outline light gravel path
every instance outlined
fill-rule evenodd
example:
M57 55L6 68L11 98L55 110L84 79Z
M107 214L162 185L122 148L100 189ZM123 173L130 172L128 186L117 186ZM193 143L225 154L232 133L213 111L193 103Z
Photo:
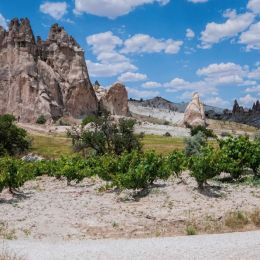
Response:
M90 259L107 259L111 260L116 259L150 259L218 259L260 259L260 230L255 232L233 233L210 235L203 235L165 238L138 239L130 240L93 240L71 241L44 241L22 240L5 241L5 247L21 256L22 255L29 260L45 260Z

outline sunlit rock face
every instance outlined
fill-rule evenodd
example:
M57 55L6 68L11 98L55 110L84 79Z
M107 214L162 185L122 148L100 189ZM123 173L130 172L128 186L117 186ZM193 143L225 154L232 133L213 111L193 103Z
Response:
M124 85L120 83L115 83L111 88L107 90L99 86L94 87L98 98L100 103L100 109L108 112L112 115L129 116L130 114L128 106L128 93Z
M59 27L57 23L51 27L48 38L45 42L38 36L36 41L28 19L16 19L11 20L8 31L6 31L0 26L0 114L8 113L12 114L24 122L35 122L39 115L44 115L50 122L66 115L79 118L92 113L97 113L98 107L98 102L93 88L90 81L84 57L84 52L73 38L67 34L63 27Z
M205 116L204 106L200 100L198 93L194 93L192 99L192 100L187 107L185 111L184 118L184 124L186 125L193 126L197 126L201 125L204 126L206 125Z

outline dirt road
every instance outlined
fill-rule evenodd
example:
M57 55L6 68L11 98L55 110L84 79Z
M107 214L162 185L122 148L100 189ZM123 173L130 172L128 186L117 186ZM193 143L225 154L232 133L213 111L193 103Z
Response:
M259 259L260 253L260 230L255 232L233 233L210 235L186 236L181 237L161 238L122 240L98 240L66 241L51 241L21 240L5 241L5 247L21 256L29 260L41 260L92 259L150 259L239 259Z

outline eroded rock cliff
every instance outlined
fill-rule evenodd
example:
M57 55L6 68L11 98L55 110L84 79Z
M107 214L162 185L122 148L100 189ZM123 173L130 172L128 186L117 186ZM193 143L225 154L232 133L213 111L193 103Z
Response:
M43 115L50 121L55 120L65 115L67 115L79 118L85 115L98 112L98 102L93 88L90 81L85 61L84 52L73 38L67 34L64 28L60 27L55 23L51 28L47 39L45 42L38 36L36 41L28 19L13 19L10 23L8 32L0 26L0 114L11 113L24 122L35 122L39 115Z
M130 114L128 104L128 94L126 89L124 85L120 83L116 83L108 90L107 90L97 85L95 85L95 90L99 101L100 109L108 112L112 115L129 116L130 116Z

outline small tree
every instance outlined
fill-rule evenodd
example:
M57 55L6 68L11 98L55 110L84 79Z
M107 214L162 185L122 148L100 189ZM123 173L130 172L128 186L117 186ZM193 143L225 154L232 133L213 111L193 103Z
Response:
M192 175L196 180L198 184L199 189L203 189L206 182L210 179L214 177L219 175L221 172L221 159L220 152L215 150L212 147L206 146L201 149L200 154L196 154L191 157L189 161L189 169L191 173L191 177Z
M24 129L18 127L14 124L15 120L15 117L7 114L5 115L0 116L0 156L7 155L11 155L11 156L24 152L28 150L30 146L30 142L26 132Z
M68 136L72 138L72 142L73 146L76 151L82 151L86 155L91 149L97 155L102 155L106 153L114 153L118 155L125 151L130 152L133 150L141 150L142 146L140 140L141 137L134 134L134 129L135 121L127 119L120 119L117 124L110 119L108 115L104 115L102 116L93 118L92 125L92 129L84 129L83 125L79 128L75 127L68 131Z

